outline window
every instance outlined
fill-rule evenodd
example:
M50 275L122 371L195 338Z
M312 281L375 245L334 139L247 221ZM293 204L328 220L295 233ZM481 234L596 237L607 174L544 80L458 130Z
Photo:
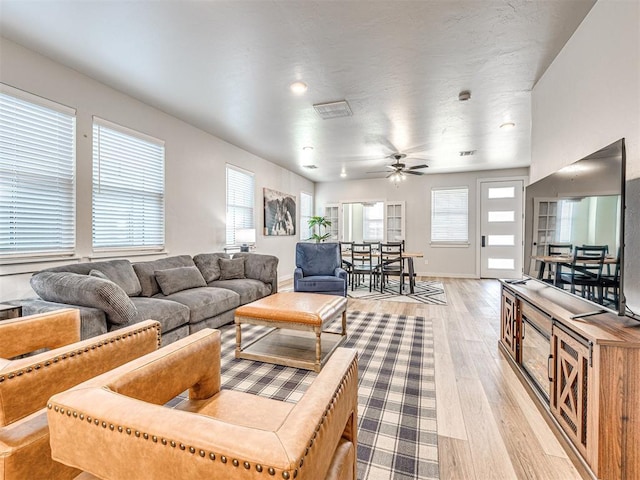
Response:
M573 226L572 221L574 213L574 208L575 202L571 201L560 200L558 203L559 214L558 225L555 241L563 243L571 243Z
M382 202L376 202L378 203L363 204L363 240L370 241L383 241L383 223L384 211Z
M239 229L250 229L254 228L254 177L252 173L227 164L226 169L226 187L227 191L226 214L226 245L236 245L235 232Z
M306 240L310 238L313 232L311 230L308 226L308 221L313 215L313 196L302 191L300 195L301 201L300 231L300 240Z
M461 187L459 188L437 189L432 189L431 235L431 243L446 243L450 244L455 243L464 244L468 243L468 187Z
M75 110L0 84L0 256L24 256L38 254L73 254L75 247Z
M162 249L164 245L164 163L165 149L162 141L94 117L93 130L93 250L130 249Z

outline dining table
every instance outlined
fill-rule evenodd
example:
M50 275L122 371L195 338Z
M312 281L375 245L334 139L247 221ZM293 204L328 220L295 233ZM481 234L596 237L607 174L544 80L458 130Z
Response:
M560 285L561 266L570 267L573 261L573 255L533 255L531 258L540 262L540 265L538 269L538 279L543 280L547 266L555 265L555 273L552 279L554 287ZM614 265L618 262L617 257L606 255L603 264L606 265ZM597 264L600 258L595 258L591 261L587 260L581 260L580 263L590 263Z
M424 254L421 252L402 252L402 259L403 263L406 261L409 279L409 288L410 294L415 294L415 271L414 258L423 258ZM346 253L348 255L352 254L350 249L343 249L342 251L343 257ZM379 258L379 250L372 250L372 255ZM350 263L344 260L342 261L346 263Z

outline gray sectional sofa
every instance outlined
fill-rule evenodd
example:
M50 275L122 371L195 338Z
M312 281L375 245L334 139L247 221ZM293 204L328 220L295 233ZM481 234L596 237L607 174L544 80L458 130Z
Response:
M77 307L81 313L82 338L85 339L147 319L157 320L162 326L162 343L167 344L207 327L215 328L233 321L235 308L258 299L277 292L277 271L278 259L274 256L251 253L236 253L231 257L224 253L203 253L192 257L188 255L175 256L153 261L134 263L122 259L109 261L78 263L48 269L35 273L31 279L31 285L40 298L10 302L22 305L24 315L70 307Z

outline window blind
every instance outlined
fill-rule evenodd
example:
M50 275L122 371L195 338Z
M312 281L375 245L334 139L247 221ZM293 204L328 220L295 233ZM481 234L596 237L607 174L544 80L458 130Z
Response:
M93 250L164 248L164 146L163 142L94 117L93 132L93 195L92 199L93 213Z
M307 240L312 236L312 232L308 225L309 220L313 215L313 196L304 192L300 192L301 204L300 231L300 240Z
M438 189L432 189L431 235L431 242L452 243L468 243L468 187L462 187L460 188Z
M226 245L236 245L235 234L237 229L241 229L254 228L254 177L252 173L248 172L227 164L226 167L226 188L227 192L226 205Z
M75 246L75 110L1 85L0 93L0 256L26 256L36 254L73 254Z

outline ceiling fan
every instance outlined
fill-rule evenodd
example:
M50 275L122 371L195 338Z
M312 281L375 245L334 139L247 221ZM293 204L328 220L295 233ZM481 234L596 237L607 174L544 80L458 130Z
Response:
M405 163L401 163L408 155L401 153L394 153L384 158L390 158L396 162L386 167L393 170L391 173L390 170L366 172L369 173L389 173L386 178L392 178L394 179L404 177L404 174L418 175L422 175L425 173L417 170L428 168L428 165L424 164L408 167Z

